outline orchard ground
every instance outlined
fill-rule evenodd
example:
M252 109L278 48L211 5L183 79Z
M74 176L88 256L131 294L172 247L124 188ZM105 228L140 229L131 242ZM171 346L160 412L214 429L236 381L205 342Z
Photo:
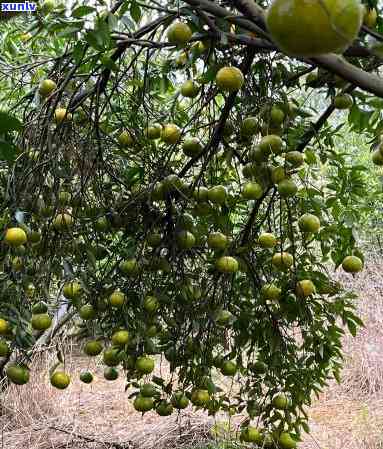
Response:
M55 351L51 351L52 355L36 355L34 372L29 388L11 386L2 399L1 434L0 447L10 449L59 449L143 448L147 449L180 448L193 448L204 449L227 444L230 437L228 416L220 415L215 419L189 408L181 416L174 415L164 418L150 412L142 416L134 411L128 398L129 391L125 393L123 378L111 383L102 378L102 365L83 357L75 345L67 342L66 355L67 369L71 372L73 380L70 388L63 392L56 390L50 386L47 377L48 368L52 363ZM383 360L381 352L383 345L383 310L381 306L383 293L382 264L376 261L380 258L370 258L364 271L355 277L339 274L342 282L360 294L358 309L366 325L354 339L348 336L345 344L347 360L342 377L342 385L331 383L329 387L310 410L311 435L306 435L300 447L304 449L383 449ZM78 379L79 371L89 367L97 375L91 386L81 384ZM244 417L233 416L230 423L234 430ZM211 426L225 441L213 441ZM160 369L167 370L163 363Z

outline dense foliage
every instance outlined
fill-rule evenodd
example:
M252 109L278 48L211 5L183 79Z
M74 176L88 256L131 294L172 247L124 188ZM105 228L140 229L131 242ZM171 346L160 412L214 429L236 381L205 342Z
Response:
M348 273L358 273L364 264L355 229L379 218L382 190L374 168L348 148L349 132L362 133L374 150L373 163L383 165L379 139L382 127L379 69L380 19L375 17L376 9L368 9L357 41L347 48L343 60L334 55L306 54L293 58L280 52L269 36L262 13L263 2L157 1L120 0L110 7L75 3L70 6L46 0L36 14L1 23L0 111L1 257L0 352L4 372L12 382L24 385L33 374L27 367L32 349L72 325L87 356L102 355L107 380L123 375L133 391L135 409L144 412L154 408L162 416L187 406L189 401L213 414L220 410L246 413L256 424L243 428L243 440L293 449L308 424L305 408L333 376L339 381L342 362L342 336L347 328L354 336L362 321L354 314L353 295L331 279L331 268L342 266ZM65 354L58 350L58 363L51 368L51 384L65 389L71 381L65 370ZM215 373L235 378L235 387L224 389ZM165 361L177 376L161 374L157 368ZM92 373L82 373L81 381L92 382ZM351 2L354 13L359 14L359 2ZM338 46L344 47L345 34L340 35ZM359 29L361 15L352 18Z

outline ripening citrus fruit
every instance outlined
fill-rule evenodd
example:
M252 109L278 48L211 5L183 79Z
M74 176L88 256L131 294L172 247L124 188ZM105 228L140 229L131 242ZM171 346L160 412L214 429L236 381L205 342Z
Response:
M378 16L376 8L370 8L367 6L365 6L365 10L363 20L364 25L365 25L370 28L375 28L377 22L377 18Z
M165 124L162 130L161 137L162 141L169 145L176 144L180 139L181 135L181 131L180 129L177 125L173 124Z
M72 114L69 112L68 112L66 108L57 108L55 111L54 116L56 123L58 123L59 124L64 122L65 121L70 121L72 118Z
M0 335L4 335L8 334L10 329L10 325L8 321L2 318L0 318Z
M70 299L74 299L80 296L81 294L82 288L80 283L76 281L73 281L66 283L63 288L63 294L65 298Z
M353 99L351 95L349 94L339 94L334 97L333 103L335 108L338 109L342 110L349 109L353 106Z
M130 147L134 142L133 138L130 132L128 131L124 131L120 133L117 139L118 143L123 147Z
M123 292L119 291L114 291L109 297L109 303L112 307L119 308L123 306L126 300L125 294Z
M9 246L16 247L20 246L26 243L27 241L27 235L26 233L23 229L16 227L12 228L8 228L6 231L5 235L4 240Z
M285 154L285 160L293 167L297 167L301 166L304 162L304 157L301 152L297 151L290 151Z
M177 409L185 409L189 404L189 400L187 396L181 391L177 391L179 392L176 392L172 395L171 400L172 405Z
M262 286L261 291L261 295L264 300L274 301L278 301L281 297L282 291L279 287L274 284L270 283L271 284L266 284Z
M69 386L70 382L70 376L66 373L62 371L57 371L52 374L52 375L50 379L51 385L59 389L65 389Z
M93 306L92 304L86 304L82 306L79 311L79 316L84 320L91 320L95 318L96 316L96 311Z
M56 83L52 80L48 79L45 79L40 83L39 90L40 95L44 97L48 97L57 87Z
M52 322L52 318L47 314L43 313L41 314L32 315L31 324L33 329L41 331L43 331L47 329L51 326Z
M229 256L221 256L216 262L215 266L218 271L222 273L234 273L238 271L239 267L238 261L233 257Z
M0 357L6 357L10 352L10 348L8 344L5 340L0 340Z
M280 410L284 410L288 408L289 403L289 399L288 398L285 394L281 393L282 394L278 394L273 398L272 403L275 408Z
M103 348L103 347L102 343L98 340L89 340L91 341L86 342L84 346L84 353L89 356L93 356L93 357L98 355L102 352Z
M81 382L88 384L89 384L93 381L93 377L92 373L88 371L83 371L85 372L81 372L79 377Z
M191 399L192 403L197 406L203 406L207 404L210 399L210 396L208 391L204 389L197 389L192 392Z
M208 190L208 200L215 204L222 204L225 202L227 195L227 191L225 187L221 185L217 185L219 186L215 186Z
M244 78L243 74L239 68L233 67L224 67L219 70L216 76L215 80L218 87L223 91L232 92L236 91L240 89L244 83Z
M104 378L109 381L113 381L117 379L119 375L118 371L113 367L106 367L104 371Z
M312 295L315 291L315 287L314 283L310 280L305 279L307 280L302 280L297 282L296 287L296 293L298 297L305 298Z
M196 243L196 239L193 233L184 230L179 232L176 237L177 245L182 249L186 249L184 250L190 249L194 247Z
M195 157L201 154L203 147L199 139L197 138L189 138L184 141L184 142L182 146L183 151L185 155L191 157Z
M122 346L126 345L129 341L130 337L129 332L126 330L118 330L120 331L116 331L112 336L111 340L113 345L118 346Z
M194 98L198 95L199 91L199 86L195 82L191 80L186 80L182 85L180 91L182 96L189 98Z
M241 129L240 131L242 136L249 137L257 133L259 128L258 120L257 117L248 117L243 120L243 121L241 125Z
M237 371L237 364L231 361L224 361L221 367L221 373L226 376L233 376L235 375Z
M268 155L272 153L276 154L280 154L282 151L283 147L283 143L282 139L278 136L274 134L269 134L271 135L267 135L262 138L259 144L260 149L263 154Z
M277 268L280 269L287 269L291 267L293 265L294 259L292 255L286 252L280 252L274 254L272 260L273 265Z
M8 379L13 383L17 385L23 385L29 382L29 370L25 367L23 365L13 364L9 364L7 368L6 369L6 374Z
M307 213L307 214L302 215L298 221L298 225L301 231L307 233L317 233L320 229L320 221L318 217L312 214Z
M271 233L263 233L259 236L258 240L258 244L263 248L272 248L276 245L277 241L276 237Z
M72 227L74 221L72 216L66 213L59 213L55 218L53 222L53 224L54 228L58 231L62 231L67 230Z
M217 249L221 250L226 248L229 242L227 236L220 232L213 232L209 234L207 241L207 243L210 248Z
M351 273L355 273L360 272L363 268L363 262L359 257L353 256L346 256L342 263L342 267L346 272Z
M282 198L286 198L294 196L297 193L298 189L297 185L291 179L287 178L279 182L277 187L279 193Z
M274 0L267 11L266 20L267 27L274 42L286 53L293 56L304 57L315 56L330 53L343 53L357 37L363 18L363 9L359 0L310 0L302 2L302 0Z
M103 353L103 363L106 365L110 367L114 367L119 365L121 361L124 354L119 347L110 347L106 349L105 349Z
M297 443L291 436L290 433L286 432L282 432L279 437L278 442L279 447L280 447L283 449L293 449L296 447Z
M188 25L180 21L176 21L171 24L167 31L167 37L169 42L173 44L180 45L184 45L189 42L192 36L192 31Z
M152 358L145 356L141 356L136 360L135 367L137 371L143 374L149 374L154 370L155 364L154 360Z
M242 429L240 437L241 441L246 442L256 443L260 445L261 445L262 441L262 436L259 430L255 427L251 426L248 426Z
M242 197L247 200L257 200L261 198L263 194L263 190L261 186L258 183L254 182L249 182L244 185L242 193Z
M161 137L162 127L160 124L156 124L149 126L146 131L146 135L148 139L153 140L155 140Z
M119 268L122 273L131 276L136 275L139 271L139 266L137 260L134 258L132 258L127 260L123 261L119 264Z
M149 397L145 397L139 394L135 399L133 403L133 405L136 411L142 412L146 412L150 410L154 407L154 401L153 399Z

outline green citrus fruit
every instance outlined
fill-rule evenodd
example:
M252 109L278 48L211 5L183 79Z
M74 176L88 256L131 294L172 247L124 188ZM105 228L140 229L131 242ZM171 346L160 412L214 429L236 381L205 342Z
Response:
M145 310L147 312L151 314L157 311L159 307L159 303L158 299L155 296L149 295L147 296L146 296L143 302L143 307Z
M249 182L244 185L242 193L242 197L247 200L257 200L261 198L263 194L263 190L261 186L258 183L254 182Z
M149 384L145 384L140 387L140 394L144 397L153 397L157 395L158 395L158 391L156 387L152 384L148 383Z
M59 389L65 389L69 386L70 382L70 376L66 373L62 371L57 371L52 374L52 375L50 379L51 385Z
M345 257L342 263L342 267L346 272L351 273L355 273L360 272L363 268L363 262L359 257L353 256L349 256Z
M173 393L171 400L172 405L177 409L185 409L189 404L189 400L187 396L181 391L180 391Z
M95 318L96 316L96 311L93 306L92 304L86 304L82 306L79 311L79 316L84 320L91 320Z
M195 82L191 80L186 80L182 85L180 91L182 96L189 98L194 98L198 95L199 91L199 86Z
M288 269L293 265L294 259L292 255L286 252L278 252L280 253L275 253L272 258L272 262L275 267L279 269Z
M52 323L52 319L48 314L45 313L41 314L32 315L31 324L33 329L40 331L44 331L50 327Z
M207 241L207 243L210 248L217 249L221 250L226 248L227 247L229 242L227 236L220 232L213 232L209 234Z
M104 369L104 378L109 381L113 381L117 379L119 375L119 374L116 368L112 367L108 367Z
M5 243L6 243L10 246L14 247L18 247L26 243L27 241L27 235L26 233L23 229L15 227L13 228L8 228L6 231L4 239Z
M320 221L318 217L312 214L307 213L301 216L298 222L299 227L302 232L309 233L317 233L320 229Z
M93 377L92 373L88 371L85 371L80 373L80 380L84 383L89 384L93 381Z
M173 412L173 408L172 404L164 400L162 400L156 408L156 413L160 416L170 416Z
M124 346L129 342L130 336L129 332L126 330L121 330L114 332L111 338L112 344L115 346Z
M113 307L118 308L122 307L125 303L126 301L126 297L124 293L120 291L114 291L109 297L109 304Z
M301 166L304 162L304 157L302 153L298 151L290 151L285 154L285 160L293 167L297 167Z
M351 95L349 94L339 94L334 97L333 103L335 108L338 109L342 110L349 109L353 106L353 99Z
M251 443L255 443L259 445L261 445L262 441L262 436L259 430L255 427L251 426L246 426L248 427L243 428L241 432L240 439L245 442Z
M314 283L310 280L305 279L307 280L302 280L297 282L296 287L296 293L298 297L305 298L312 295L315 291L315 287Z
M238 271L239 267L238 261L233 257L229 256L221 256L216 262L215 266L218 271L222 273L234 273Z
M8 379L13 383L17 385L23 385L29 382L29 370L25 367L21 365L15 364L9 364L6 369L6 374Z
M197 406L203 406L207 405L208 401L210 400L210 396L208 391L204 389L197 389L192 392L191 399L192 403Z
M260 140L259 147L261 151L264 155L269 155L272 153L276 154L280 154L282 151L283 147L283 143L282 139L278 136L274 134L270 134L265 136Z
M4 357L8 356L10 352L10 348L8 344L5 340L0 340L0 357Z
M283 111L283 110L276 106L274 106L271 108L270 115L270 119L273 125L279 125L283 122L285 118L285 114Z
M257 117L246 117L242 122L240 131L242 136L247 137L249 137L257 133L259 129L259 122Z
M223 91L232 92L236 91L240 89L244 83L244 78L243 74L239 68L233 67L222 67L218 72L216 76L216 83L219 88Z
M89 356L95 356L99 355L102 351L103 350L103 346L101 342L98 340L91 340L87 342L86 342L84 346L84 353Z
M184 230L179 232L176 237L177 245L182 249L186 249L184 250L190 249L194 247L196 243L196 239L193 233Z
M69 299L73 299L78 298L81 294L81 292L82 288L80 283L75 281L71 281L73 282L66 283L63 288L63 294L65 298Z
M122 358L124 354L119 347L110 347L106 349L105 349L103 353L103 362L106 366L113 367L118 366L122 360Z
M208 200L215 204L223 204L225 201L227 196L227 192L225 187L221 185L217 185L219 186L215 186L208 190Z
M192 31L188 25L180 21L176 21L171 24L167 31L167 37L169 42L173 44L180 45L184 45L189 42L192 36Z
M125 147L126 148L131 146L134 142L133 138L130 132L128 131L124 131L120 133L117 139L118 142L121 147Z
M134 258L130 258L132 259L125 260L120 263L119 266L120 271L124 274L129 276L133 276L138 274L139 270L139 266L137 260Z
M261 295L264 300L274 301L278 301L281 297L282 291L279 287L274 284L266 284L262 286L261 291Z
M191 157L195 157L202 153L203 147L199 139L197 138L189 138L184 141L184 142L182 146L183 151L185 155Z
M221 367L221 373L226 376L233 376L235 375L237 371L237 364L231 361L224 361Z
M263 248L272 248L276 245L277 241L276 237L271 233L263 233L259 236L258 240L258 244Z
M297 193L298 189L297 185L291 179L287 178L279 182L277 187L279 193L282 198L286 198L294 196Z
M135 409L136 410L144 413L150 410L154 407L154 402L152 398L148 397L143 397L142 395L138 395L135 399L133 405Z
M149 374L154 370L155 364L154 360L152 358L145 356L141 356L136 360L135 367L137 371L143 374Z
M297 446L297 442L291 437L290 433L286 432L282 432L279 437L278 442L279 447L280 447L283 449L293 449Z

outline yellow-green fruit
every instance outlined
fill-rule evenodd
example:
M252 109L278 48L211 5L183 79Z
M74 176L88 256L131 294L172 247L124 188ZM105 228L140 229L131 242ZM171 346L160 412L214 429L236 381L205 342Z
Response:
M216 262L215 266L218 271L222 273L234 273L238 271L239 267L238 261L233 257L229 256L224 256L219 258Z
M153 140L155 140L161 137L162 127L160 124L156 124L149 126L146 131L146 135L148 139Z
M283 122L285 118L285 114L282 109L279 108L275 106L273 106L270 112L270 119L273 125L279 125Z
M186 80L182 85L180 91L182 96L189 98L194 98L198 95L199 91L199 87L198 84L191 80Z
M118 371L113 367L106 367L104 371L104 378L109 381L113 381L117 379L119 375Z
M339 94L334 97L333 103L335 108L338 109L342 110L349 109L353 106L353 99L351 95L347 94Z
M4 357L8 356L10 352L10 348L7 342L3 340L0 340L0 357Z
M13 383L17 385L23 385L29 382L29 370L23 366L22 365L14 364L10 364L6 369L6 374L8 379Z
M22 270L24 265L23 264L23 260L19 257L14 257L12 260L12 269L17 272Z
M297 193L298 189L297 185L291 179L287 178L279 182L277 187L279 193L281 197L286 198L294 196Z
M177 391L179 392L176 392L172 395L171 400L172 405L177 409L185 409L189 404L189 400L187 396L181 391Z
M169 145L177 144L180 139L181 135L181 131L179 127L177 125L173 124L165 124L162 130L161 137L162 141Z
M121 361L124 354L118 347L111 347L106 349L105 349L103 353L103 363L108 366L110 367L114 367L119 365Z
M315 233L319 232L320 228L320 221L318 217L312 214L307 213L301 216L298 222L298 225L301 231L305 233Z
M307 280L302 280L297 282L296 287L296 292L297 296L301 298L305 298L311 296L314 292L315 294L315 287L314 283L310 280L305 279Z
M31 231L29 234L28 239L30 242L30 243L34 244L39 243L41 239L41 235L40 232L36 231Z
M370 28L375 28L375 27L377 23L377 18L378 16L376 8L370 8L367 6L365 6L365 9L363 21L364 25L365 25Z
M180 21L172 22L172 25L168 28L167 33L167 37L169 42L173 44L180 45L184 45L189 42L192 36L192 31L188 25Z
M80 308L79 313L80 318L81 318L84 320L91 320L95 318L96 316L96 312L94 308L91 304L85 304Z
M59 389L65 389L69 386L70 382L70 376L66 373L62 371L57 371L51 376L50 381L52 386Z
M224 67L219 70L216 76L216 83L219 88L223 91L229 92L233 92L239 90L243 86L244 82L244 78L243 74L239 68L233 67Z
M289 253L285 252L274 253L272 260L272 263L276 268L281 269L289 269L293 264L294 260L293 256Z
M98 340L91 340L87 342L86 342L84 346L84 353L89 356L93 356L92 357L99 355L102 352L103 348L103 347L102 343Z
M32 328L39 331L43 331L47 329L51 326L52 322L52 319L48 314L45 313L41 314L37 314L32 316L31 322Z
M114 291L109 297L109 302L112 307L118 308L123 306L126 300L126 298L123 292L119 291Z
M266 16L266 24L273 40L281 50L290 55L301 57L308 57L331 53L343 53L357 37L363 18L363 8L359 0L280 0L274 0L268 10Z
M279 437L278 442L278 446L282 448L283 449L293 449L296 447L297 443L291 436L290 433L286 432L282 432Z
M372 154L372 161L375 165L382 166L383 166L383 155L380 150L375 150Z
M259 144L260 149L263 154L268 155L272 153L276 154L280 154L282 152L283 146L283 142L282 140L279 136L272 134L268 135L267 135L262 138Z
M237 366L235 362L229 361L224 361L221 367L221 373L226 376L233 376L236 374L237 370Z
M203 406L207 404L210 399L210 396L208 391L204 389L197 389L192 392L191 399L192 403L197 406Z
M363 267L363 262L359 257L353 256L346 256L342 263L342 267L346 272L351 273L356 273L362 271Z
M195 246L196 242L195 236L190 232L188 231L182 231L177 234L176 239L178 247L185 250L193 248Z
M133 258L123 261L119 264L119 268L122 273L126 275L131 276L136 275L139 271L139 266L137 260L134 258Z
M154 360L152 358L145 356L141 356L140 358L139 356L135 364L135 367L137 371L143 374L149 374L154 370L155 364Z
M203 147L199 139L197 138L189 138L184 141L184 142L182 146L183 151L185 155L191 157L195 157L201 154Z
M57 87L56 83L52 80L48 79L45 79L40 83L39 90L40 95L44 97L48 97Z
M27 241L27 235L26 233L23 229L16 227L12 228L8 228L6 231L5 235L4 240L9 246L16 247L20 246L26 243Z
M301 166L304 162L304 157L302 153L298 151L290 151L285 154L285 160L293 167L297 167Z
M206 187L200 186L196 188L196 189L193 193L194 198L198 201L200 202L204 202L208 201L208 190Z
M55 111L54 116L56 123L60 124L61 123L68 121L70 121L72 118L72 114L69 112L68 112L66 108L57 108Z
M105 232L109 227L109 223L106 217L99 217L94 224L94 227L97 232Z
M123 131L118 137L117 139L120 146L121 145L123 147L130 147L134 142L133 138L130 132L128 131Z
M126 330L122 330L115 332L112 336L112 342L114 346L125 346L129 341L130 336L128 331Z
M262 286L261 291L261 295L264 300L274 301L278 301L279 300L281 296L282 290L274 284L266 284Z
M231 323L233 319L233 315L230 311L226 310L221 310L216 317L215 321L218 325L223 326L225 326Z
M53 224L54 228L58 231L64 231L70 229L73 225L74 220L73 220L72 216L66 213L59 213L55 218L53 222Z
M221 185L218 185L208 190L208 200L216 204L223 204L225 201L227 196L227 192L225 187Z
M241 432L240 438L242 442L256 443L261 446L262 440L262 435L259 430L255 427L251 426L246 426L248 427L243 428Z
M81 285L79 282L73 281L72 282L66 283L63 288L63 294L65 298L69 299L73 299L77 298L81 295L82 289Z
M261 186L258 183L254 182L249 182L244 185L242 193L242 197L247 200L257 200L261 198L263 194L263 190Z
M146 296L143 302L143 308L149 313L153 313L157 311L159 307L159 303L158 299L155 296L149 295L147 296Z
M156 408L156 413L160 416L170 416L173 412L173 405L164 400L162 400Z
M243 120L240 131L242 136L247 137L251 136L257 133L259 129L259 126L257 117L248 117Z
M133 405L136 411L142 412L146 412L150 410L154 407L154 400L150 397L145 397L141 395L138 395L135 399Z
M287 396L284 394L282 393L275 396L272 401L272 404L276 409L283 410L287 409L289 405L289 400Z
M272 248L276 245L277 241L276 237L271 233L263 233L259 236L258 241L258 243L261 247L266 249L268 248Z
M81 372L79 377L81 382L88 384L92 383L93 379L93 377L92 373L88 371Z
M226 248L229 242L227 236L220 232L213 232L209 234L207 241L207 243L210 248L217 249L221 250Z
M283 180L286 178L286 172L284 167L282 166L278 166L276 167L272 167L271 172L271 177L272 181L274 184L278 184Z
M10 329L10 325L8 321L2 318L0 318L0 335L6 335L8 334Z

